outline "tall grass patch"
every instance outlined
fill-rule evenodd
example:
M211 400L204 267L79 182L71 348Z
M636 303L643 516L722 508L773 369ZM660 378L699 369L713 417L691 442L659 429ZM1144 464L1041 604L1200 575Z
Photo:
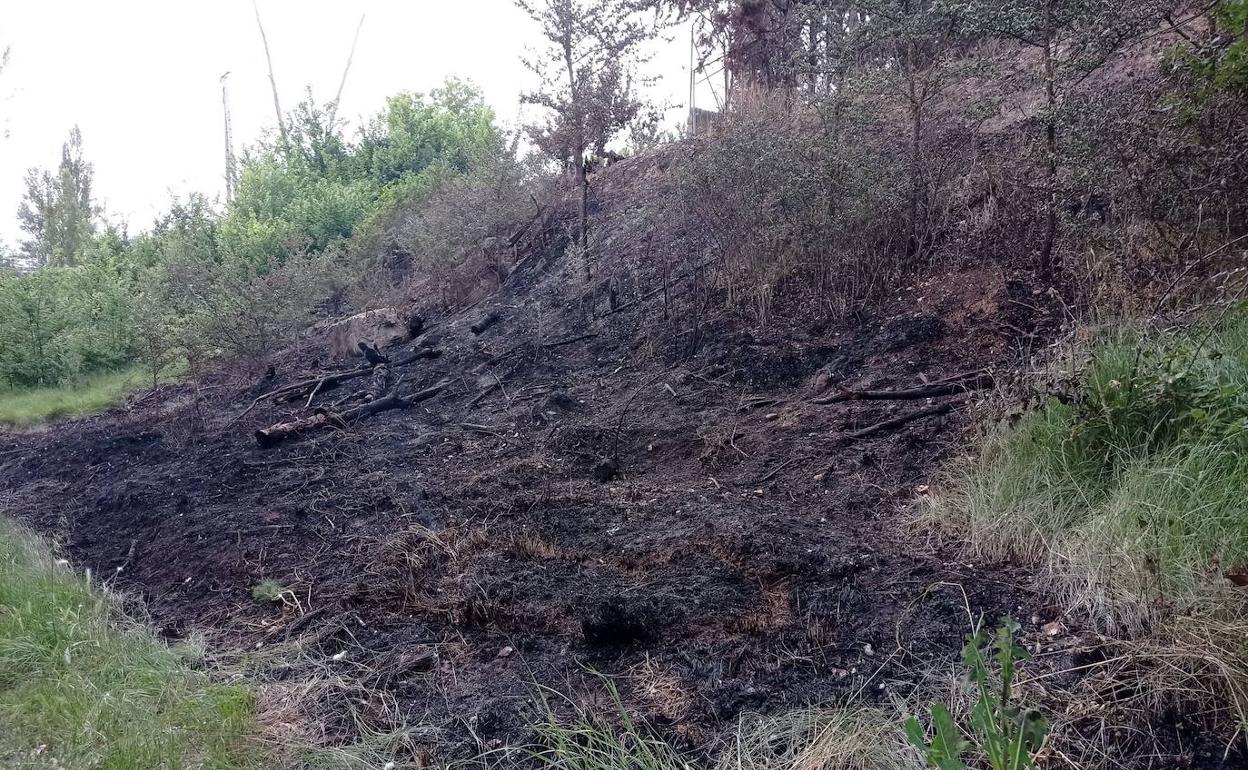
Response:
M150 384L150 376L137 366L124 369L90 375L79 381L58 385L17 389L0 388L0 426L30 427L58 419L86 416L104 411L119 404L127 394Z
M1120 330L1091 341L1072 389L1011 424L990 429L978 457L962 466L934 507L940 525L966 536L977 555L991 558L1012 557L1043 562L1051 570L1060 594L1111 630L1141 634L1170 617L1195 613L1242 614L1244 589L1235 584L1248 581L1248 331L1248 313L1239 310L1211 327L1152 335Z
M253 699L245 687L214 683L205 673L194 670L178 652L156 640L146 629L123 618L111 596L55 562L41 542L12 522L0 518L0 766L114 770L150 768L232 768L265 766L250 739L253 727Z
M1099 642L1102 658L1081 667L1080 695L1071 696L1074 722L1054 714L1059 733L1088 715L1075 702L1089 698L1105 726L1096 734L1153 735L1150 729L1135 729L1180 714L1212 735L1240 735L1248 720L1248 387L1248 313L1241 307L1202 327L1147 333L1122 328L1090 339L1074 352L1075 368L1058 379L1057 395L1017 420L990 427L977 454L957 467L929 509L935 524L959 539L979 558L1020 560L1037 564L1050 580L1044 585L1077 617L1107 635ZM1098 744L1089 750L1099 757L1110 749Z

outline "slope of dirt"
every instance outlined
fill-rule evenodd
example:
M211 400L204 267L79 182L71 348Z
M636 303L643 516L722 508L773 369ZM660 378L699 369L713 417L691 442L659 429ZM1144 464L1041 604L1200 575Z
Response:
M626 702L694 751L709 750L722 727L746 710L776 711L810 703L872 700L909 687L922 664L955 656L967 628L967 610L1032 615L1032 600L1010 575L941 558L903 516L968 423L966 406L857 440L849 432L927 405L927 401L810 402L838 388L902 388L986 367L1008 370L1025 336L1061 318L1029 278L997 268L949 269L897 290L875 310L846 323L815 322L799 308L777 311L768 329L751 328L726 311L690 327L678 315L665 320L654 276L642 276L612 310L604 297L582 297L578 263L563 252L558 221L527 242L528 255L497 292L475 308L445 317L394 355L433 345L444 354L400 369L405 393L451 378L444 393L417 406L260 448L251 431L307 412L303 399L277 406L266 401L239 418L256 395L321 373L310 353L278 356L275 377L256 383L219 375L193 394L188 386L166 389L118 412L33 433L0 433L0 504L61 541L75 564L143 596L159 629L171 639L204 630L223 649L241 651L303 637L323 662L386 696L358 705L367 715L388 717L392 703L432 755L451 758L525 741L540 712L534 685L591 693L593 670L619 678ZM264 578L291 589L286 604L257 602L250 591ZM323 714L329 734L349 734L347 709L329 704ZM478 335L468 327L491 311L503 319ZM354 389L347 385L318 395L317 403L330 404ZM278 679L299 673L274 669L263 674Z

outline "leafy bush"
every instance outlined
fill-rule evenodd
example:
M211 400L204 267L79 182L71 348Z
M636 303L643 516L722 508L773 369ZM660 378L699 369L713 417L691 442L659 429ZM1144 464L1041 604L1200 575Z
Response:
M129 361L134 349L131 296L133 281L123 266L101 259L73 268L45 268L26 274L0 274L0 331L7 343L0 347L0 381L11 386L60 385L91 372L116 368Z
M838 312L884 288L898 273L906 260L906 242L896 234L905 232L904 173L888 155L875 151L865 126L848 124L835 109L830 114L775 94L743 93L703 138L695 138L678 172L679 201L690 220L687 230L704 234L704 252L723 256L719 266L730 302L753 301L758 293L808 293Z

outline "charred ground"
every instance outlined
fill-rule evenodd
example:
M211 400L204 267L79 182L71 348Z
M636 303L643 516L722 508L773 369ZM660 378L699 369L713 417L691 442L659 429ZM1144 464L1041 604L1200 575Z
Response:
M219 373L199 387L168 387L103 417L0 438L6 506L61 541L75 564L143 596L160 631L173 640L206 629L217 647L239 652L302 638L325 659L346 650L339 665L374 691L388 693L436 756L462 756L523 741L540 713L535 684L576 692L591 670L620 678L627 703L693 748L707 749L722 726L744 711L776 711L810 703L869 700L913 686L925 665L955 655L968 626L964 589L974 612L1030 615L1043 609L1007 572L983 571L934 552L903 514L967 426L966 406L856 440L848 433L924 406L924 401L811 402L840 389L899 389L987 368L1007 377L1022 345L1056 323L1052 301L1027 274L999 268L951 269L925 277L845 322L819 322L793 307L760 330L726 311L691 322L666 306L650 275L626 298L584 293L554 217L525 242L529 253L495 293L477 306L441 318L391 358L428 347L442 354L392 371L406 393L449 379L451 385L428 402L261 448L251 430L307 414L304 398L243 412L259 394L327 372L314 345L284 353L261 382ZM268 578L291 590L287 604L253 600L252 587ZM330 735L351 733L343 709L318 712ZM500 319L478 335L469 327L492 313ZM333 403L351 387L318 393L319 403ZM259 675L280 680L298 673L280 666Z

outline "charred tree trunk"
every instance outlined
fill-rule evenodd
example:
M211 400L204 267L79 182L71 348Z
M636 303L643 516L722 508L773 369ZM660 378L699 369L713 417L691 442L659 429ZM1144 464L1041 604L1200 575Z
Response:
M495 312L489 312L484 316L470 326L470 331L475 335L479 335L501 320L501 316Z
M1044 7L1044 22L1042 54L1047 113L1045 123L1046 176L1045 185L1045 228L1041 245L1038 265L1041 275L1047 278L1052 276L1055 268L1053 255L1057 233L1057 187L1058 163L1056 76L1053 56L1054 34L1052 14L1052 0L1048 0Z
M571 98L575 130L573 140L574 144L572 161L574 165L575 179L580 193L578 241L584 265L585 279L588 285L592 278L588 249L587 217L588 189L588 179L585 154L587 146L585 109L580 96L579 85L577 81L571 34L564 37L562 44Z

